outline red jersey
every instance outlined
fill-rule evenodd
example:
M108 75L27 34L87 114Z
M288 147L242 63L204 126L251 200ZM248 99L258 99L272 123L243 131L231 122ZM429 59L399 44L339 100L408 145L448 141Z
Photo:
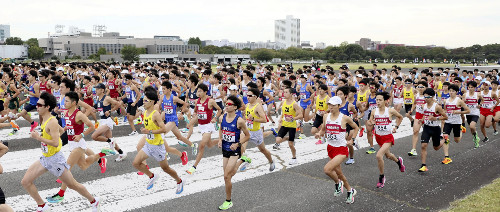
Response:
M402 85L399 87L398 88L396 84L393 89L393 94L394 98L403 98L403 85Z
M204 101L206 102L201 103L201 98L199 98L196 105L197 109L198 124L201 125L209 124L211 121L213 114L213 110L209 109L208 104L210 98L208 98Z
M116 98L120 95L119 94L116 87L115 83L116 79L115 79L108 81L108 87L110 91L110 97L112 98Z
M75 135L79 135L83 133L84 129L84 125L83 123L79 124L76 123L76 115L79 110L77 108L71 115L67 114L65 121L66 123L68 139L70 141L74 141L74 139Z
M85 103L91 106L93 106L93 98L92 94L88 94L88 91L91 90L91 86L93 85L87 85L89 86L84 86L82 90L83 94L83 98Z
M40 93L44 92L51 93L51 88L50 90L47 86L48 81L47 81L44 83L40 82L39 85L39 89Z

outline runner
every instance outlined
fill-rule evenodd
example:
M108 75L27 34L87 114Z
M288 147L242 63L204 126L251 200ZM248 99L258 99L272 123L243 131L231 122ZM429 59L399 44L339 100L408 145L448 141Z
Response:
M395 84L392 90L391 91L391 96L393 105L395 110L399 113L404 102L403 103L404 98L403 91L403 85L402 83L403 79L399 76L398 75L395 79Z
M18 114L13 118L16 119L20 116L24 118L31 125L30 132L31 132L38 126L38 122L32 120L30 112L35 109L36 109L36 102L37 102L40 95L39 83L36 80L38 76L38 75L37 71L31 70L28 75L29 87L24 89L24 93L27 93L29 96L29 103L25 104L24 109Z
M10 206L6 204L5 195L3 191L0 186L0 211L5 212L14 212L14 211ZM0 142L0 158L8 152L8 147L2 142ZM3 168L0 163L0 174L4 173L3 172Z
M81 170L85 171L91 165L99 160L101 165L101 173L106 172L106 158L101 158L111 154L109 150L105 149L99 154L94 154L87 146L84 136L89 134L95 130L94 126L87 116L77 109L79 100L77 92L72 91L65 94L65 107L67 108L66 125L64 129L67 133L71 152L67 161L70 171L77 163ZM58 203L64 200L64 195L67 188L67 185L63 183L59 192L52 196L46 198L49 203ZM84 131L84 123L89 128ZM85 155L87 152L90 156L86 158Z
M198 153L194 165L187 170L187 174L193 174L196 170L196 168L201 160L204 154L205 146L209 148L213 147L216 144L212 142L211 135L215 130L214 124L222 112L221 108L217 105L215 101L211 99L207 94L209 87L202 83L197 87L197 96L199 97L194 112L198 115L190 121L190 132L194 127L194 123L198 123L199 130L202 135L202 140L200 141ZM217 114L213 117L213 110L217 110Z
M369 120L372 112L374 110L377 108L376 96L377 92L379 92L380 88L380 84L375 82L370 82L369 85L369 89L370 93L367 97L367 101L365 105L365 109L363 119L367 121ZM366 154L372 154L376 152L373 142L373 123L372 125L368 124L368 125L365 123L367 134L367 139L370 146L370 147L366 152Z
M301 76L300 74L300 87L297 88L297 93L298 91L300 95L299 98L300 104L299 104L302 108L302 118L298 120L299 126L298 128L300 132L298 139L305 139L306 137L303 132L303 130L304 122L308 122L309 120L309 115L312 95L310 94L314 93L314 91L311 86L307 84L307 79L308 79L306 74L302 74Z
M161 115L154 109L154 105L158 102L158 96L156 92L145 92L144 103L145 110L144 117L144 124L145 128L141 128L141 134L147 134L142 137L140 142L146 142L144 146L137 154L133 162L134 167L148 176L150 180L147 186L147 190L150 190L154 185L155 181L160 177L151 172L143 162L152 156L159 164L163 171L170 175L170 176L176 180L177 184L176 194L180 194L183 190L184 183L181 178L179 178L176 171L169 167L166 155L166 151L162 135L167 130L163 122Z
M414 111L416 111L415 118L413 122L412 148L408 154L410 156L417 156L418 154L416 150L419 135L421 127L423 122L421 120L423 119L424 115L424 109L426 102L423 92L425 91L428 85L426 81L422 80L423 81L419 81L417 85L417 89L418 93L416 93L414 98L415 100L415 104L413 104L410 114Z
M343 86L336 89L336 96L338 96L342 101L340 109L339 109L341 113L347 116L352 119L359 129L359 123L356 116L353 115L358 113L355 106L347 100L347 99L351 92L350 91L350 87L346 86ZM353 131L355 130L349 125L347 125L346 132L354 139L350 140L347 140L347 146L349 150L349 157L345 164L348 165L355 163L354 157L354 152L355 138L358 133ZM359 150L359 145L358 147L356 143L356 145ZM354 133L356 133L356 134L351 134Z
M138 104L141 99L138 95L140 95L140 92L138 88L134 84L132 75L128 74L125 74L125 91L126 97L122 100L124 104L128 104L127 105L126 109L127 115L126 115L130 128L131 126L132 132L128 135L131 136L139 134L136 130L136 128L134 122L137 116L136 115Z
M219 132L218 147L222 149L224 178L225 184L226 200L223 204L219 206L219 210L227 210L233 206L232 199L232 184L231 180L237 170L241 155L241 145L247 143L251 136L245 123L245 119L239 116L235 113L237 109L241 107L241 101L235 96L228 96L226 103L226 113L221 117L219 117L219 122L221 125ZM253 98L254 103L256 98ZM263 113L262 110L259 114Z
M386 179L384 173L384 162L383 158L384 156L393 161L397 163L401 172L405 172L405 167L403 163L403 159L401 157L397 157L392 153L390 152L390 148L393 146L395 141L393 135L399 127L402 121L403 117L400 113L393 108L385 107L391 97L388 92L378 92L376 95L377 108L372 111L369 121L369 124L374 126L375 132L375 137L376 141L380 148L376 155L379 170L380 174L379 179L377 184L377 188L383 188L385 184ZM393 117L397 119L394 128L391 122Z
M321 85L320 85L314 101L315 105L315 109L316 113L311 131L311 135L315 135L321 128L322 123L323 125L323 116L327 113L328 107L327 103L329 99L329 95L328 94L330 89L329 89L327 85L323 84ZM324 143L324 137L320 137L316 136L318 140L315 144L319 145Z
M480 103L481 101L480 110L480 125L481 131L484 137L486 137L481 141L485 142L489 142L489 138L487 137L485 128L487 128L491 127L493 120L495 105L496 102L500 102L498 98L496 93L492 92L490 89L490 82L485 80L482 84L479 99Z
M48 171L58 178L71 189L76 191L87 199L90 203L94 212L100 211L100 205L99 198L95 198L88 192L86 188L75 180L69 169L70 167L66 162L64 155L60 151L62 147L62 143L60 139L60 135L61 129L56 120L51 114L51 111L55 108L57 103L55 97L49 93L45 92L41 94L37 104L37 113L45 120L41 127L42 131L42 136L36 131L31 132L31 137L40 142L43 156L29 167L21 182L21 183L24 188L36 202L38 206L37 211L50 211L49 205L45 203L39 194L35 185L33 184L36 179Z
M346 203L350 204L354 203L354 196L358 193L355 189L351 187L341 169L341 164L348 156L347 140L353 142L354 138L352 137L357 135L359 129L352 119L340 112L340 108L342 104L341 98L334 96L328 100L328 105L330 113L327 114L324 120L320 131L317 136L325 135L328 144L327 149L328 155L330 159L328 163L324 167L324 173L332 179L335 183L335 187L334 196L340 196L343 192L343 187L345 187L347 191L347 196ZM347 126L351 126L354 132L346 134Z
M105 95L105 90L106 88L104 84L100 83L95 86L96 90L97 101L94 106L97 110L97 112L100 117L99 126L92 135L92 139L96 141L105 142L109 144L111 150L115 149L118 151L119 155L115 161L121 161L127 156L126 152L123 152L116 142L115 140L111 140L113 127L115 123L110 116L111 111L115 111L120 107L120 103L109 96Z
M14 76L12 72L6 72L4 76L7 85L6 92L6 97L5 99L8 105L9 112L8 117L9 115L9 120L10 122L12 118L16 118L18 116L14 115L18 113L19 104L19 100L18 96L22 93L18 90ZM11 133L9 133L9 136L16 134L18 130L15 127Z
M285 99L280 103L280 108L282 108L282 113L279 119L279 124L280 126L278 134L275 145L274 144L273 149L280 150L280 145L283 141L287 140L292 154L292 158L289 162L289 165L293 165L297 163L296 154L296 150L294 144L295 135L297 126L296 120L300 120L303 114L301 110L302 108L294 100L292 94L295 88L288 88L284 90L284 95ZM288 132L289 137L285 137Z
M456 143L460 142L462 134L461 127L462 122L460 114L468 114L471 112L465 103L465 102L460 99L457 95L459 88L458 86L453 84L448 86L450 96L445 102L445 108L448 118L445 123L443 131L443 135L445 142L443 147L445 159L441 162L444 164L448 164L452 162L452 160L449 156L449 136L453 129L454 140Z
M423 123L423 132L421 136L421 159L422 163L421 167L417 172L427 172L428 170L426 163L427 151L427 147L430 140L432 139L434 150L438 150L443 146L444 142L441 138L441 121L448 119L445 110L440 106L438 104L434 98L436 94L433 88L426 88L423 93L426 103L424 106L424 117L419 121Z
M479 104L479 94L476 90L477 84L475 81L469 81L467 84L468 91L464 94L464 99L467 106L470 110L470 113L466 115L467 122L471 131L471 133L473 136L474 148L478 148L480 139L478 135L477 134L476 126L479 120L480 113Z
M405 86L403 90L404 103L405 111L405 116L410 120L411 126L412 128L414 124L414 122L411 111L413 105L415 101L415 90L413 87L413 83L412 79L406 79L405 82Z

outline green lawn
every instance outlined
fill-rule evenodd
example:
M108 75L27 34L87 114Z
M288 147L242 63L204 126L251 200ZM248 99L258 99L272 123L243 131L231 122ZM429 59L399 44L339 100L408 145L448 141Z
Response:
M498 178L490 184L483 187L477 191L468 196L463 199L452 202L450 208L443 212L459 212L482 211L500 211L500 178Z

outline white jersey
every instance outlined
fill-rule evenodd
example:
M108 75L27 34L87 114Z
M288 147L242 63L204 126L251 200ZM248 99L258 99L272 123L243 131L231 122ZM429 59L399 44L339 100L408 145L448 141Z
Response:
M445 108L448 118L449 119L445 120L445 123L456 124L461 124L462 122L461 118L461 114L454 114L451 112L456 111L461 111L461 107L458 107L457 105L459 98L460 97L457 97L453 100L450 99L452 98L448 98L445 102Z
M426 103L425 100L424 96L419 94L418 92L415 96L416 112L423 114L424 112L424 108Z
M337 85L335 83L335 79L331 80L331 81L328 79L327 78L326 84L328 87L330 91L331 92L335 92L337 88Z
M436 112L436 108L438 104L435 101L432 106L429 109L427 105L424 106L424 125L435 127L440 127L441 125L441 121L438 119L434 121L429 120L428 118L431 117L435 117L437 118L441 115L437 113Z
M465 93L465 103L470 110L470 113L466 115L472 115L479 116L480 114L480 112L478 102L478 94L476 91L472 96L468 94L470 93L469 92Z
M269 85L264 85L263 89L267 91L272 95L270 96L274 96L274 91L272 89L272 83L269 83Z
M483 102L481 104L481 108L490 109L494 107L495 105L494 99L492 97L492 92L490 89L487 94L484 94L484 92L481 92L481 94L483 98Z
M384 135L388 135L392 133L392 122L390 118L389 110L390 109L386 107L383 114L380 114L380 109L378 108L372 111L373 113L374 111L375 127L375 133L382 136Z
M327 114L326 127L326 140L328 144L334 147L339 147L343 146L345 147L347 143L346 138L346 129L341 127L341 122L344 115L345 114L339 113L339 115L336 120L331 121L331 114Z
M215 102L222 102L222 98L217 98L221 96L221 93L219 89L219 85L213 85L212 88L212 98L215 99Z
M243 97L247 97L248 88L247 85L248 82L242 81L241 84L241 88L243 96Z

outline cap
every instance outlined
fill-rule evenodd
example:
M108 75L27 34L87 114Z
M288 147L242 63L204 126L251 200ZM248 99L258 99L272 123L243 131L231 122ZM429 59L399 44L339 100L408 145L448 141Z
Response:
M474 79L477 80L481 81L482 79L482 77L478 76Z
M238 90L238 86L234 85L231 85L229 88L229 90Z
M492 84L488 81L485 81L484 84L490 85Z
M307 79L307 75L305 74L301 74L300 78L304 78Z
M96 85L95 88L98 89L105 89L106 88L104 84L102 83L100 83Z
M130 72L126 69L125 69L121 71L121 74L127 74Z
M330 98L328 102L328 104L336 105L340 105L342 102L343 101L339 98L341 97L335 96L331 98Z
M80 75L84 76L88 76L88 73L86 72L84 72Z
M65 69L63 67L59 67L58 66L57 71L63 71Z
M79 70L75 72L77 73L76 74L78 75L82 73L83 72Z
M139 73L139 77L146 77L146 74L145 73L141 73L140 75Z
M362 77L360 78L364 77L360 74L357 74L356 77Z
M440 77L441 76L447 76L447 74L445 73L441 73Z

